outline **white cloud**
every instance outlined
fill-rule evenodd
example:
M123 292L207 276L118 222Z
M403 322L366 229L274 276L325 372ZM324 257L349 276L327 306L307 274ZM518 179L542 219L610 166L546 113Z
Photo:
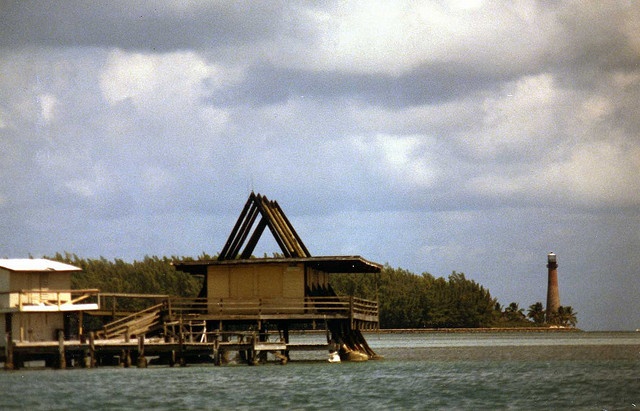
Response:
M640 206L640 159L640 148L613 141L600 141L590 143L577 147L567 161L551 165L537 176L536 180L551 182L548 187L539 188L550 188L559 195L567 193L585 206Z
M433 139L423 136L412 135L408 136L377 135L373 137L365 138L360 137L354 138L352 142L363 159L369 166L378 171L380 177L384 180L389 181L391 186L402 191L432 186L437 180L440 174L434 161L436 155L432 151Z
M81 197L90 198L95 197L96 193L96 187L94 182L84 179L74 179L64 183L64 185L69 191L71 193Z
M465 146L481 159L494 158L507 155L516 161L531 161L531 155L551 149L563 131L562 114L569 114L572 108L565 113L561 110L566 110L569 97L566 92L555 85L552 75L545 73L533 76L527 76L504 86L500 95L487 97L482 103L483 117L482 132L462 137ZM519 158L513 157L517 153Z
M100 78L100 83L104 96L109 103L114 104L126 99L131 99L138 100L153 92L158 86L159 80L157 70L158 58L151 55L145 55L137 53L131 54L125 53L119 50L115 50L110 53L105 69Z
M210 106L200 107L199 116L203 123L210 127L214 129L217 128L222 127L229 122L230 118L229 110L215 108Z
M512 199L524 199L529 198L533 205L541 206L559 204L590 208L627 207L640 205L640 148L623 143L617 143L612 141L586 142L574 147L570 156L564 160L542 163L532 169L499 173L492 172L479 175L468 182L467 187L471 192L501 198L506 202Z
M6 119L6 115L2 109L0 107L0 129L3 129L8 127L8 120Z
M402 74L426 64L441 63L474 66L479 71L495 73L538 65L537 61L546 57L547 38L558 36L559 28L551 13L533 3L523 1L502 3L471 1L438 2L388 1L353 1L343 2L323 8L314 8L302 13L316 29L316 39L310 44L298 38L300 45L281 50L271 50L270 57L273 64L319 70L337 70L349 72Z
M108 52L105 64L99 73L101 94L109 104L108 119L111 123L105 130L106 136L104 143L111 144L114 151L123 156L140 155L136 165L132 164L133 169L151 163L162 163L164 167L178 173L196 168L211 170L211 155L218 142L217 138L231 125L231 110L225 107L215 107L209 101L212 95L219 92L222 88L242 79L243 71L236 69L226 69L208 62L200 54L190 51L159 54L149 53L129 52L116 49ZM144 156L139 152L143 149L148 150L148 156Z
M460 132L477 128L484 115L483 107L478 103L477 98L466 97L460 99L439 104L431 104L411 106L399 109L389 109L375 105L353 105L349 107L351 117L360 129L372 133L379 133L396 134L408 133L412 134L425 133L436 136L446 133L448 135L455 135Z
M576 119L580 124L599 122L611 114L615 108L613 103L605 96L596 95L583 102L577 113Z
M231 70L225 72L218 66L209 64L200 56L193 52L177 52L162 54L127 52L115 49L109 53L105 66L100 76L100 84L104 98L112 105L130 98L135 107L144 112L161 114L191 111L195 107L201 106L212 91L221 86L239 80L239 72ZM218 121L226 116L217 114Z
M640 33L640 8L638 8L636 3L635 8L632 4L627 8L623 14L622 19L621 29L625 36L631 48L635 51L636 55L640 55L640 36L637 35Z
M45 123L49 123L54 120L56 107L59 102L55 95L49 94L42 94L38 96L39 104L40 102L41 113L41 117Z
M98 162L87 167L82 165L83 173L77 173L77 176L67 175L62 176L64 186L70 193L89 200L95 200L104 195L119 192L121 179L114 174L114 170L109 169L103 164Z
M167 170L157 166L147 166L142 172L141 178L143 190L147 194L155 194L168 188L175 182L174 176L170 174Z

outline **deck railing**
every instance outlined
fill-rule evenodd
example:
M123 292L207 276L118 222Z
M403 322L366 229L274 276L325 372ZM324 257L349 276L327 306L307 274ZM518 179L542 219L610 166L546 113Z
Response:
M168 308L170 316L190 315L218 315L222 317L244 315L266 315L273 314L297 316L302 314L317 315L329 314L343 316L347 318L372 318L377 320L379 311L377 302L355 297L337 297L282 298L274 299L228 299L222 298L218 299L194 298L169 298Z
M126 316L137 313L139 311L166 301L171 296L164 294L149 294L127 293L122 293L102 292L98 294L98 298L100 309L97 314L102 315L111 315L113 318Z
M21 290L0 292L0 310L37 311L62 311L85 310L93 310L98 309L99 305L97 297L99 289L59 289L53 290L39 289L37 290Z

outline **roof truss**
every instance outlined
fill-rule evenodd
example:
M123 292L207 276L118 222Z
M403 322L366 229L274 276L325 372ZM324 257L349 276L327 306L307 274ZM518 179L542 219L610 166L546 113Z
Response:
M302 241L276 201L270 201L264 196L251 192L250 196L241 213L226 243L217 260L232 260L237 258L244 259L250 258L264 230L268 227L286 258L294 258L311 257ZM259 215L261 217L251 234L251 231Z

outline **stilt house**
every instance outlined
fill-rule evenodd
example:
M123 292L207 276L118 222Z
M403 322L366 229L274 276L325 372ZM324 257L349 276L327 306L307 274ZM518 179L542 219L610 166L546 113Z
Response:
M208 328L222 329L228 326L255 326L261 329L274 324L287 335L289 328L298 325L320 324L327 328L328 338L345 353L357 351L368 357L374 356L359 330L379 328L378 303L351 296L338 296L330 285L330 273L379 273L382 267L359 256L312 256L276 201L269 200L264 196L252 192L217 259L202 261L188 261L175 263L176 269L205 277L201 297L206 299ZM282 257L268 258L254 258L252 254L261 236L267 227L282 251Z
M68 320L70 314L82 316L82 312L98 309L98 304L87 302L90 297L97 295L98 290L71 290L71 273L82 271L79 267L45 259L0 259L0 326L0 345L4 345L8 341L57 341L59 332L64 332L66 338L70 332ZM80 318L80 332L82 327Z

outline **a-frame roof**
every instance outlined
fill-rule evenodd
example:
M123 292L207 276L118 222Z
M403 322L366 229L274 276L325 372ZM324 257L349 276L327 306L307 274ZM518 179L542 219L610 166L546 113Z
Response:
M312 257L277 202L269 200L264 196L252 192L239 217L224 247L216 260L181 261L173 263L176 269L196 275L206 275L209 266L232 266L240 264L257 264L261 265L289 263L298 264L328 273L380 273L382 265L368 261L359 256L328 256ZM266 226L270 230L283 253L283 257L275 258L252 258L251 256ZM252 232L259 215L261 218Z
M312 257L277 202L268 200L265 196L251 192L250 196L241 213L229 237L218 258L219 261L232 260L239 258L244 259L250 258L265 228L268 227L282 251L285 258L299 258ZM250 233L259 214L261 218L249 238Z

